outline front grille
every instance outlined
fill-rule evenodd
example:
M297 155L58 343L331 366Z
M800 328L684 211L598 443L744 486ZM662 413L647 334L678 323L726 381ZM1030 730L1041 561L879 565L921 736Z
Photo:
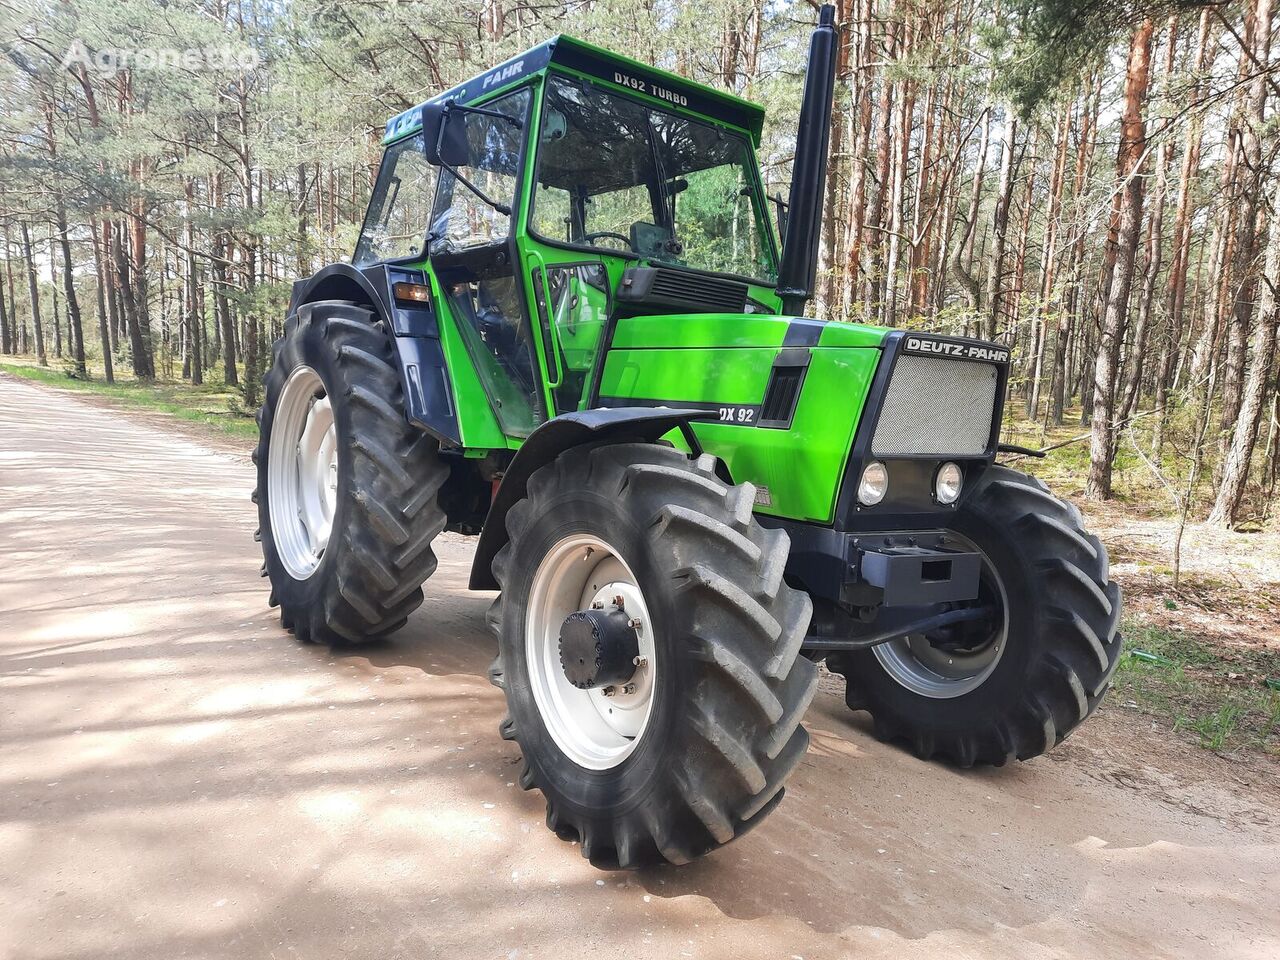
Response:
M872 452L877 456L912 455L948 457L980 456L988 449L998 383L998 367L987 363L902 353L897 359L872 441Z

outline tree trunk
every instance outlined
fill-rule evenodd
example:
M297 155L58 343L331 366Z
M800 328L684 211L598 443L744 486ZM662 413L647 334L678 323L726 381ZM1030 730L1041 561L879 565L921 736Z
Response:
M993 238L990 270L987 279L987 309L984 336L989 340L996 338L1003 305L1004 258L1015 165L1012 157L1017 130L1017 120L1011 108L1006 106L1003 132L1001 136L1001 161L998 188L992 227Z
M869 152L873 118L871 90L871 22L872 0L862 0L858 8L860 28L859 54L854 78L855 98L858 105L857 122L852 153L852 184L846 245L844 315L849 316L853 314L862 280L862 258L865 242L868 168L866 156Z
M107 301L107 288L109 272L101 247L101 235L97 223L91 220L90 231L94 256L96 276L96 294L99 330L103 359L105 380L109 384L115 383Z
M60 198L56 208L58 234L63 263L63 280L64 294L67 306L68 326L73 345L76 375L83 380L87 378L85 350L82 321L78 297L75 289L68 227L65 209Z
M45 348L42 321L39 305L38 280L28 225L24 219L20 224L22 245L27 267L28 288L33 324L33 333L38 361L42 366L47 366L48 362Z
M1241 407L1235 422L1232 441L1226 456L1216 500L1208 519L1210 523L1232 527L1237 523L1252 457L1265 407L1266 393L1271 389L1275 363L1277 328L1280 317L1277 307L1276 285L1280 283L1280 223L1272 223L1259 306L1259 318L1254 330L1252 363L1243 395ZM1274 193L1274 203L1280 203L1280 187Z
M1254 264L1257 251L1257 224L1264 169L1260 136L1264 118L1268 88L1267 77L1255 69L1256 74L1248 88L1238 115L1240 164L1237 169L1238 187L1234 200L1238 213L1232 272L1236 286L1229 319L1227 362L1224 372L1220 424L1224 439L1234 427L1240 410L1249 330L1257 287ZM1256 0L1251 19L1252 61L1266 64L1269 58L1272 9L1271 0Z
M1163 214L1167 189L1168 167L1171 144L1166 140L1159 148L1157 162L1158 167L1145 251L1143 280L1138 308L1137 322L1120 411L1121 419L1127 419L1135 409L1142 382L1149 338L1150 324L1156 284L1161 268L1163 244Z
M14 354L14 338L10 331L9 307L5 292L4 278L0 276L0 352L6 355ZM6 267L7 265L7 248L6 250Z
M51 301L53 317L54 347L55 357L61 359L64 352L58 294L58 287L59 283L55 251L55 228L51 226L50 230L48 247L51 287Z
M903 95L898 99L895 120L897 148L894 152L892 187L890 198L888 248L885 266L885 292L883 314L883 322L888 326L895 326L897 311L898 269L905 222L906 183L912 126L915 102L912 81L904 83Z
M1064 106L1055 133L1054 161L1050 181L1040 265L1041 275L1039 304L1034 318L1035 330L1031 380L1027 407L1028 413L1033 419L1038 416L1045 355L1047 351L1047 332L1054 301L1055 268L1062 196L1065 180L1066 150L1070 125L1071 111L1069 106Z
M1069 390L1068 346L1078 339L1078 315L1082 301L1081 288L1086 256L1087 204L1084 187L1091 170L1096 143L1096 125L1101 85L1090 79L1085 86L1085 101L1081 109L1079 144L1073 183L1074 222L1072 228L1073 240L1069 247L1068 262L1067 298L1059 312L1055 341L1050 416L1053 423L1060 426L1064 422Z
M1188 124L1179 178L1179 187L1174 220L1172 257L1168 279L1168 329L1162 345L1161 357L1157 374L1152 448L1157 461L1161 455L1176 363L1185 335L1185 309L1191 250L1190 213L1196 185L1202 147L1204 126L1202 113L1197 109L1203 98L1202 83L1198 80L1204 73L1209 49L1211 10L1206 9L1201 15L1192 70L1197 80L1190 98L1191 119Z
M1133 32L1127 64L1121 136L1117 157L1117 187L1122 191L1115 268L1103 318L1095 370L1089 470L1086 491L1090 499L1107 499L1111 497L1115 422L1115 404L1117 361L1126 323L1137 248L1141 235L1143 186L1140 168L1145 148L1144 110L1149 77L1154 22L1147 18Z
M868 278L867 301L867 314L869 319L882 320L884 315L884 304L886 285L884 273L884 255L887 239L884 229L884 215L887 205L886 200L890 190L892 119L895 104L894 87L885 70L881 70L877 110L879 119L876 150L876 188L866 221L875 232L872 238L871 251L871 267ZM897 26L892 20L892 9L890 9L885 26L885 60L894 55Z
M143 322L139 304L136 298L136 289L130 278L131 267L129 255L122 244L116 243L114 247L117 280L120 291L132 358L132 366L135 376L140 380L154 380L154 369L150 363L149 353L143 337L142 326ZM145 289L145 284L139 284L140 288Z
M828 151L828 165L830 172L823 204L823 216L820 240L817 285L818 295L815 306L819 316L830 316L837 300L836 291L837 278L836 271L838 241L841 232L837 208L839 192L837 175L841 169L848 104L843 92L849 88L849 54L852 36L847 24L850 0L835 0L837 23L847 25L837 34L836 79Z

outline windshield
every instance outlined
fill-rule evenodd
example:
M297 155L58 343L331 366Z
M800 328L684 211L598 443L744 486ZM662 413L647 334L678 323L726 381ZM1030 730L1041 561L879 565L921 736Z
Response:
M634 254L648 260L747 277L772 285L776 280L776 268L746 139L727 130L643 105L628 98L553 76L548 83L541 124L537 179L530 227L544 239Z
M385 153L353 260L355 266L365 266L379 261L421 256L424 251L425 228L435 192L438 170L425 159L421 133L388 147Z

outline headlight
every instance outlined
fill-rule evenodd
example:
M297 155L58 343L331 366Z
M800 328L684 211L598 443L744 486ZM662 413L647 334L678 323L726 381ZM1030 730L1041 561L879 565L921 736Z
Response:
M939 503L947 505L955 503L958 499L962 488L963 476L961 468L955 462L947 462L940 467L935 477L935 497Z
M860 503L867 506L873 506L881 502L887 493L888 483L888 477L887 470L882 463L873 461L864 468L858 485L857 496Z

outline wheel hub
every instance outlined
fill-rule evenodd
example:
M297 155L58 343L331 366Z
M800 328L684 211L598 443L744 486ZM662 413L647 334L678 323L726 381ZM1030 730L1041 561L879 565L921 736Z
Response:
M560 662L566 677L573 686L583 690L627 684L635 674L639 660L639 638L629 616L622 606L615 604L606 609L593 609L576 611L565 618L561 626L559 642Z
M654 705L658 671L653 623L637 579L614 546L591 534L583 533L568 536L550 548L534 575L530 588L526 618L526 656L534 700L549 733L566 756L584 768L602 770L616 766L632 753L644 735Z

